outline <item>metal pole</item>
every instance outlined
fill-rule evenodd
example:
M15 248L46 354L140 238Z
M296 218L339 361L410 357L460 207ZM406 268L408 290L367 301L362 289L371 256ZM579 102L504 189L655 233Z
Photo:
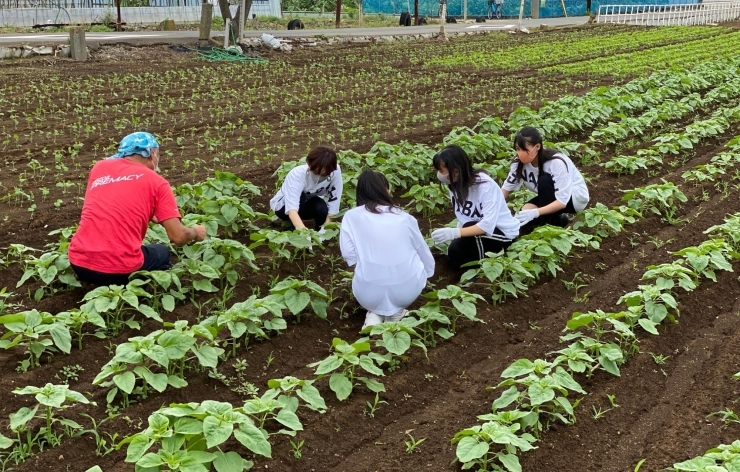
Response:
M467 20L468 2L469 1L465 0L463 2L463 20Z
M361 27L363 26L363 1L359 0L358 7L358 26Z

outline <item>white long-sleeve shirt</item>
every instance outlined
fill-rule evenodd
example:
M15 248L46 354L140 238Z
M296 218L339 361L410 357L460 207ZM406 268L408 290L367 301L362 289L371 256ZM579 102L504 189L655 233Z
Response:
M463 227L465 223L473 222L490 237L497 227L508 239L514 239L518 236L520 224L512 215L506 204L505 199L498 184L488 175L481 171L476 179L475 183L470 187L468 197L465 202L458 202L450 190L450 196L453 208L458 221L458 227Z
M365 308L382 315L390 315L407 306L418 296L425 284L425 280L434 275L435 261L419 229L416 219L399 209L388 211L388 207L384 206L377 207L382 213L375 214L368 211L363 205L349 210L343 217L340 234L340 248L342 256L350 266L356 265L353 286L357 299Z
M279 191L270 201L270 207L274 212L284 207L286 215L290 210L298 211L301 194L305 193L307 199L316 196L324 198L327 202L329 216L339 214L343 184L341 171L339 167L326 178L318 176L310 171L306 163L295 167L288 173Z
M557 153L554 158L544 163L543 171L551 175L555 186L555 199L565 206L572 198L574 210L579 213L587 206L590 197L587 186L583 177L570 158L562 153ZM521 188L522 184L531 191L538 193L539 167L533 167L531 163L523 165L523 173L526 178L517 175L516 171L519 163L517 159L511 164L510 172L502 187L506 191L515 191Z

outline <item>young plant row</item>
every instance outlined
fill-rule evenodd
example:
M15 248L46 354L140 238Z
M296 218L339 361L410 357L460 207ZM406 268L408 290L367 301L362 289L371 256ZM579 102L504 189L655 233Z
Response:
M703 455L695 457L679 463L675 463L668 470L678 472L731 472L737 469L740 462L740 440L736 440L729 445L722 444L714 448L707 450ZM710 414L709 416L720 415L725 421L725 425L738 422L737 416L733 411L728 409L724 411ZM740 372L731 377L737 381L740 377Z
M740 105L733 108L721 108L715 111L709 119L697 121L689 125L681 132L664 134L654 139L655 144L643 149L639 149L633 156L616 156L609 161L603 164L605 168L619 175L633 174L641 169L646 169L650 167L664 164L663 156L670 155L678 158L678 160L671 161L670 165L679 165L684 163L692 157L695 146L704 140L718 136L727 131L734 124L740 121Z
M602 123L657 107L667 99L674 99L714 87L718 87L727 82L738 77L740 68L740 56L729 58L703 62L689 70L666 70L654 72L648 76L635 79L621 86L599 87L581 96L566 96L552 102L546 102L537 113L526 107L520 107L510 115L508 121L509 129L514 132L524 126L534 126L541 130L551 141L574 132L579 132Z
M602 141L606 143L615 145L634 135L643 135L648 129L661 126L671 121L679 120L693 112L698 108L706 108L717 103L725 103L740 96L740 69L727 68L725 72L723 82L708 92L702 97L697 93L692 93L677 101L673 99L667 99L639 116L635 117L624 116L618 121L613 121L591 133L588 142L592 143Z
M620 367L632 355L639 351L636 330L641 328L651 334L658 335L657 327L666 319L675 323L680 311L675 296L679 288L686 292L694 291L703 279L716 280L716 271L732 271L731 261L740 259L740 238L736 233L740 227L740 214L735 214L719 225L714 226L705 231L712 238L696 246L688 247L673 253L677 258L672 262L647 267L642 279L649 282L620 297L616 304L626 307L620 312L595 311L586 313L574 312L566 326L567 334L561 337L561 342L569 343L567 347L551 353L552 359L518 359L500 374L504 380L491 389L504 389L492 405L492 412L478 417L483 423L458 432L451 442L457 444L456 457L463 465L463 469L521 471L518 455L533 448L540 435L554 423L572 424L575 420L574 409L581 400L573 402L567 397L573 394L587 394L573 376L584 374L589 378L599 369L618 376Z
M601 75L605 69L614 77L625 77L648 73L654 70L657 62L669 66L685 67L711 60L734 57L740 54L740 45L737 41L740 37L740 33L734 32L722 37L724 41L730 41L729 47L717 51L715 38L700 39L683 43L654 48L648 56L641 51L630 52L601 57L591 60L546 67L539 70L540 74L564 73L569 74L596 74Z

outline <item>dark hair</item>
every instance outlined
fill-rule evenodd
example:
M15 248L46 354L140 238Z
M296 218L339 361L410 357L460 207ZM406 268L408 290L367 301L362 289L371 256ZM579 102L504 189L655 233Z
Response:
M440 171L440 163L444 163L449 172L449 178L451 182L448 186L453 195L458 202L465 202L469 194L469 188L476 183L476 178L482 171L478 169L474 169L467 154L460 146L454 145L447 145L433 157L433 165L436 170Z
M308 165L309 170L315 173L321 174L322 172L331 173L337 169L337 156L335 151L332 148L321 146L312 150L308 153L306 161Z
M514 139L514 145L515 149L526 150L528 144L531 148L539 143L540 147L537 154L538 168L538 180L542 176L545 163L553 159L560 159L565 163L567 169L567 163L560 157L555 155L560 151L544 147L542 137L537 129L530 126L526 126L517 133ZM517 157L514 162L518 162L517 168L515 174L518 179L524 179L523 171L524 165Z
M367 169L362 172L358 179L356 190L356 197L358 206L364 206L369 212L377 214L382 213L376 208L380 205L387 206L391 209L397 208L393 202L388 189L389 185L387 178L381 173L373 170Z

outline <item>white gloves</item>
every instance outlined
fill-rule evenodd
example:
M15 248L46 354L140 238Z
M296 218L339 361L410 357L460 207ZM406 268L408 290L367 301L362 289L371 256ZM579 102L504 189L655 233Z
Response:
M520 222L520 225L524 225L528 223L539 216L538 209L525 209L527 210L522 210L513 216Z
M431 237L435 244L441 244L445 242L454 240L461 237L459 228L441 228L435 230L431 233Z

